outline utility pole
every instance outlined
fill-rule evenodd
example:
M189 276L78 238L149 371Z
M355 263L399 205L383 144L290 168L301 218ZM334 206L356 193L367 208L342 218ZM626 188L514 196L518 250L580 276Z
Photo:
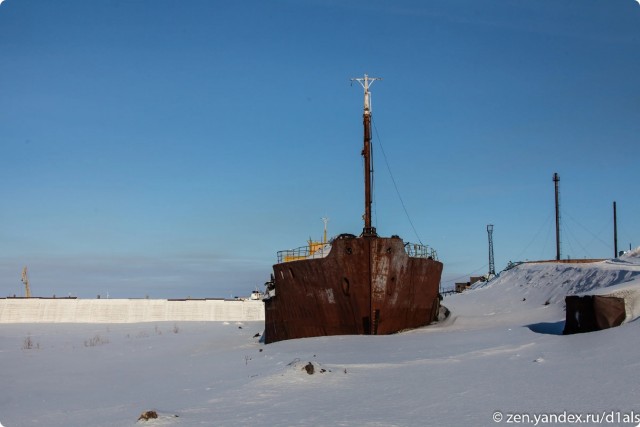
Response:
M489 252L489 266L488 279L496 275L495 270L494 254L493 245L493 236L492 238L493 230L494 225L491 224L487 225L488 238Z
M364 88L364 111L363 115L364 135L364 144L362 152L364 159L365 191L365 207L363 236L377 236L375 227L372 227L371 220L372 192L372 178L371 143L371 96L369 90L374 81L383 79L370 77L366 73L363 78L354 78L350 81L357 81Z
M617 216L616 201L613 201L613 214L614 234L614 258L618 258L617 229Z
M558 173L554 173L553 177L553 181L555 186L555 205L556 227L556 260L561 260L560 237L560 218L559 195L559 184L560 178Z

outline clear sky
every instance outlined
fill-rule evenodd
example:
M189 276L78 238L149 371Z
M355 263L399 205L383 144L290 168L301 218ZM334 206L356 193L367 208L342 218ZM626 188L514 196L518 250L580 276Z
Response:
M560 173L563 258L609 257L613 256L613 201L617 201L619 249L640 245L638 166L640 157L640 5L634 0L545 0L315 1L5 0L0 8L0 295L22 295L21 268L28 265L33 295L130 297L211 297L245 295L268 279L278 250L303 246L308 238L322 238L322 217L329 217L329 235L361 232L364 207L362 173L362 89L348 80L366 74L385 79L372 85L374 132L375 191L374 222L381 236L394 234L435 247L444 266L443 285L488 271L487 224L494 224L496 270L504 269L508 261L555 258L553 172Z

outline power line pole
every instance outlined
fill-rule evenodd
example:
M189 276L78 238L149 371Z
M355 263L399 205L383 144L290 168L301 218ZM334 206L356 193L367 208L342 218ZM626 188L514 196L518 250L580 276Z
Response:
M555 205L556 227L556 260L561 260L560 237L560 217L559 194L559 184L560 178L558 173L554 173L553 177L553 181L555 186Z
M614 258L618 258L618 252L617 231L617 216L616 203L614 200L613 205L613 211L614 231Z

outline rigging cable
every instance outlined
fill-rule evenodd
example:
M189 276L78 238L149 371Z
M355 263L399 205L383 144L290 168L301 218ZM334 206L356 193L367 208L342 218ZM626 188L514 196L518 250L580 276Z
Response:
M573 217L569 214L565 212L564 214L567 216L584 230L588 232L594 238L592 239L596 239L599 241L604 245L610 249L612 249L612 246L590 230L579 222Z
M545 238L544 243L541 247L540 257L539 255L538 259L542 260L546 258L545 254L547 253L547 247L551 237L553 229L553 222L552 224L551 218L553 214L554 213L550 212L547 221L548 226L547 231L547 233ZM552 249L551 251L550 249L548 253L552 253ZM555 249L554 247L551 248Z
M407 210L404 202L400 194L397 184L393 175L385 152L382 143L381 139L378 132L376 125L372 117L371 123L372 122L378 143L379 141L381 152L385 161L386 166L390 176L395 189L397 195L399 199L405 214L418 241L422 246L423 244L411 219Z
M371 179L371 194L373 209L373 216L376 218L371 220L376 224L374 225L377 229L378 224L377 222L378 218L377 211L377 201L375 189L375 180L374 167L375 163L374 160L373 141L372 137L370 141L371 146L370 153L370 171L369 171Z
M609 249L613 249L613 247L609 244L608 244L601 240L599 236L601 236L605 230L609 228L613 228L612 224L605 224L599 231L596 235L592 235L594 236L589 242L586 246L592 246L595 240L597 239L603 242Z
M527 245L518 255L515 259L516 261L524 255L531 246L537 239L540 233L544 227L550 221L551 217L551 212L545 221L540 227L535 234L531 240Z

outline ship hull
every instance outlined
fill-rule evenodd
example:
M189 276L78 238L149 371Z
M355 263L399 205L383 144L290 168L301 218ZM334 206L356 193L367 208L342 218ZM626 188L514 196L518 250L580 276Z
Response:
M391 334L402 330L424 326L436 319L439 306L439 286L443 265L434 259L407 256L402 239L394 238L371 237L336 238L327 257L286 262L274 265L274 285L275 295L265 301L265 342L269 343L289 339L319 336L357 334Z

